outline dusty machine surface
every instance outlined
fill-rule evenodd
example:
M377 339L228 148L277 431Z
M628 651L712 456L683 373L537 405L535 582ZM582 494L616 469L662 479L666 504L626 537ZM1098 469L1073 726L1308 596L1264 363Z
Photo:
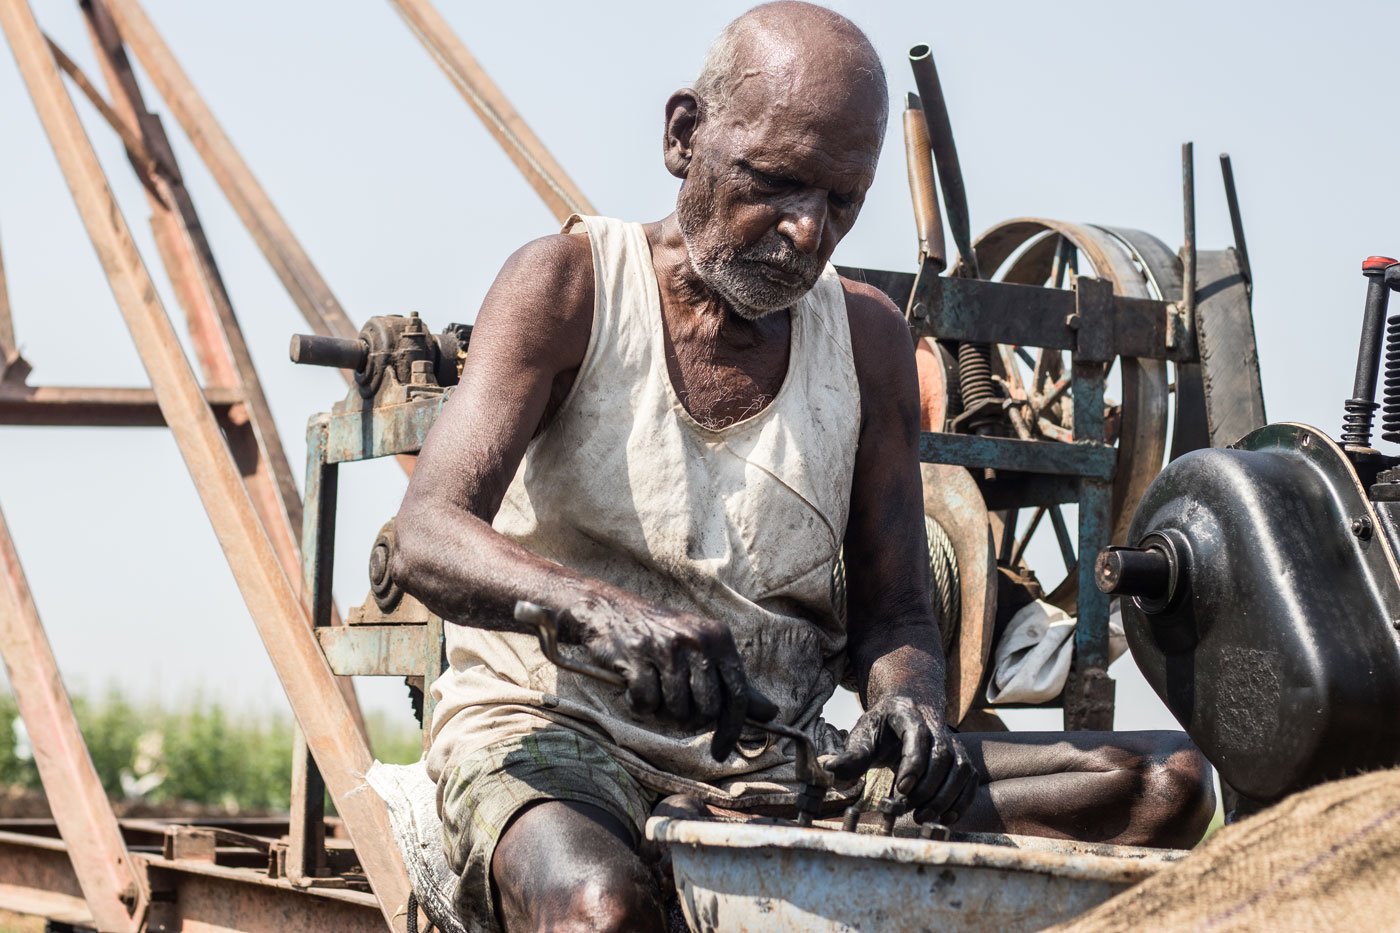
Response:
M1123 598L1126 634L1144 675L1231 788L1262 804L1329 779L1400 763L1400 587L1400 459L1371 447L1380 359L1386 358L1381 437L1400 442L1400 316L1385 322L1389 293L1400 288L1400 262L1373 256L1362 265L1368 288L1353 395L1346 402L1339 440L1304 424L1275 424L1253 431L1226 448L1194 452L1169 465L1146 491L1128 533L1132 546L1106 549L1097 560L1099 587Z

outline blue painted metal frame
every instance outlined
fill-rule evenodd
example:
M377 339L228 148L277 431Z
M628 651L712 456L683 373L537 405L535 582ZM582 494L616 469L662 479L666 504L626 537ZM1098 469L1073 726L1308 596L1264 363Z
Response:
M1075 292L944 278L925 286L921 311L922 332L940 339L987 341L1072 351L1073 444L944 433L922 433L919 443L922 462L960 465L968 468L1073 478L1078 488L1078 620L1075 637L1074 674L1091 680L1107 672L1109 651L1109 598L1094 585L1092 557L1111 542L1113 481L1117 465L1117 450L1105 440L1104 407L1107 367L1117 355L1181 359L1193 350L1167 347L1168 306L1161 302L1116 298L1108 283L1084 277ZM1065 728L1112 728L1111 701L1106 716L1088 706L1072 710L1066 691ZM1134 320L1138 326L1114 327L1116 314Z

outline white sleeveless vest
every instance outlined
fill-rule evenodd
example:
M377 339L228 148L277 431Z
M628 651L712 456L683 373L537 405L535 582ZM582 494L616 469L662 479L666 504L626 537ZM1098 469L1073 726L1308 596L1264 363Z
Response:
M834 750L837 737L819 716L845 669L845 634L833 607L831 574L846 528L860 418L860 402L842 285L829 264L815 287L793 308L789 368L779 393L760 413L722 429L709 429L692 419L679 400L667 371L659 290L643 226L597 217L576 218L591 240L596 292L590 342L570 394L544 431L532 441L492 525L497 531L545 558L671 607L723 620L730 626L752 683L779 706L781 720L809 731L824 752ZM641 783L661 793L691 793L718 805L738 808L790 802L794 783L792 747L748 734L741 750L720 764L709 755L710 733L690 734L633 715L621 690L554 668L532 638L449 623L446 638L449 668L433 686L437 701L428 767L435 780L462 756L494 742L557 724L597 739Z

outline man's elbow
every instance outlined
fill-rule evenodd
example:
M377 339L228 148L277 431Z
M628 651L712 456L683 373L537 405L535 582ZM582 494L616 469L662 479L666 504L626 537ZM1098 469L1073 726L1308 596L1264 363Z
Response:
M394 532L388 567L390 578L402 589L417 596L422 594L429 581L435 577L434 556L438 549L434 547L431 541L432 526L420 505L410 496L405 499L393 521Z

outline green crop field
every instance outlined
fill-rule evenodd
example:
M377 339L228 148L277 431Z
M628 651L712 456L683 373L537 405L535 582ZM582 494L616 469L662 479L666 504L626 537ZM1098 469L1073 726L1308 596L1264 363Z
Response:
M216 702L195 699L174 709L133 701L117 691L94 697L75 697L74 708L102 784L111 797L157 807L162 804L195 804L232 813L285 810L288 806L293 730L290 714L260 715L230 711ZM41 791L38 772L12 695L0 695L0 788ZM369 716L368 724L376 757L386 762L409 763L419 758L419 734L410 725L388 724L383 716Z

